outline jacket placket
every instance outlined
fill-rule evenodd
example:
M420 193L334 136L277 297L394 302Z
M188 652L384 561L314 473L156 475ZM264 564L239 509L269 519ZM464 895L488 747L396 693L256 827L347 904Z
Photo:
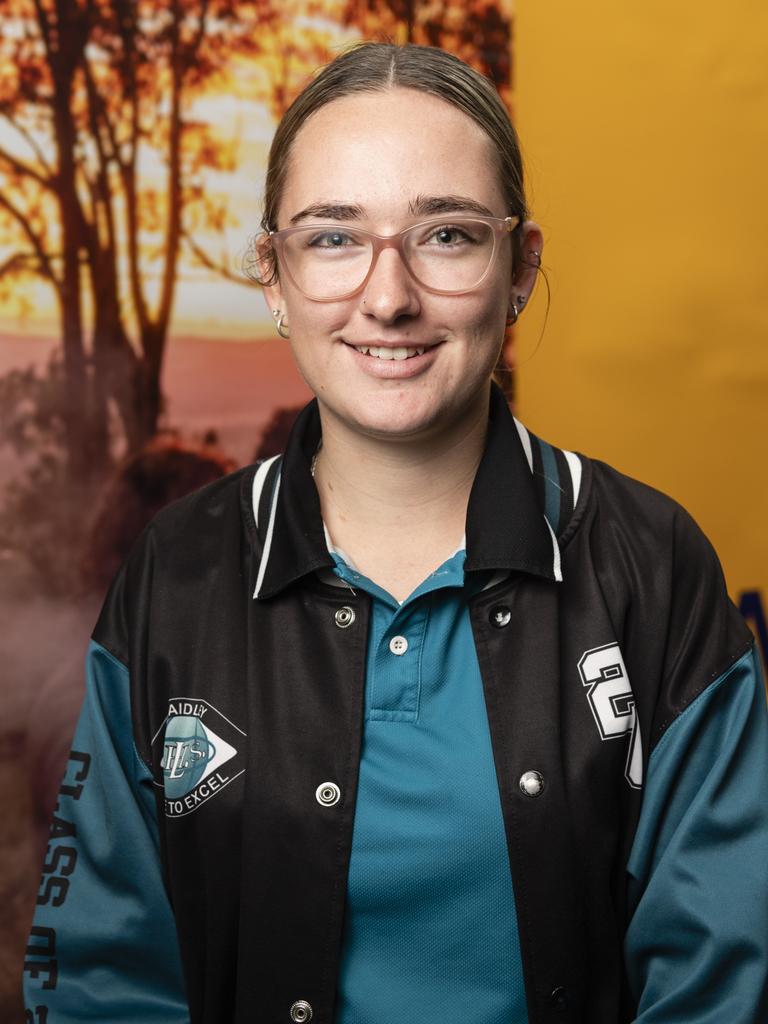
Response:
M506 582L475 597L471 607L471 619L483 684L506 834L516 906L530 1024L557 1024L583 1021L584 984L585 920L570 815L561 733L563 703L560 683L559 584L515 573Z
M340 954L362 735L366 645L370 605L369 596L316 583L289 589L266 603L252 602L249 649L249 750L243 810L243 833L236 1022L249 1023L310 1020L317 1024L332 1022Z

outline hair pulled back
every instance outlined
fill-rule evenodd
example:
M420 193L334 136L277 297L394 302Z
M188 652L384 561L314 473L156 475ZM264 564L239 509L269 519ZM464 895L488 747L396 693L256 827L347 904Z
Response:
M505 106L491 81L453 54L435 47L367 41L353 45L319 70L286 111L278 126L270 148L265 188L264 209L261 225L264 232L278 229L277 217L289 169L293 143L304 122L316 111L336 99L353 94L381 92L400 87L432 94L464 112L480 126L493 143L500 183L509 215L521 218L512 236L514 269L522 262L522 224L529 217L523 186L523 169L518 139ZM278 269L271 247L261 251L267 262L267 274L251 274L256 265L255 257L247 260L247 272L265 284L274 283Z

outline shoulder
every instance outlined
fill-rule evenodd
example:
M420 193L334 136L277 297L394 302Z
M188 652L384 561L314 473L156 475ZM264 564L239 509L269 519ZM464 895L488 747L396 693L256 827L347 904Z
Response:
M226 475L168 504L156 514L139 535L108 590L92 637L121 661L128 663L131 640L147 625L150 615L155 615L160 604L180 604L188 600L202 601L213 575L237 580L241 572L242 553L254 543L251 489L257 465L251 464Z
M646 545L655 550L678 529L691 535L703 536L693 519L679 503L665 493L622 472L607 463L584 454L557 447L515 421L533 477L539 503L562 548L585 529L592 532L604 530L616 540L624 538L638 547Z
M595 581L635 664L650 665L652 656L657 658L659 693L652 725L648 722L651 742L656 743L671 721L714 681L722 676L754 643L745 621L729 597L723 569L712 543L687 509L670 496L623 473L608 464L579 455L583 469L583 491L573 517L573 529L569 538L576 569Z
M617 542L626 544L638 551L664 553L672 557L680 546L690 554L697 553L708 561L716 560L712 545L694 518L680 502L658 489L627 474L600 460L592 459L580 454L584 479L582 515L586 522L601 533L609 532Z
M240 513L242 497L259 464L251 464L230 473L168 504L157 513L149 524L148 531L170 539L177 536L179 530L186 531L198 528L204 529L213 522L218 522L224 517Z
M657 590L674 591L678 597L700 604L708 598L727 601L727 588L721 564L713 545L692 514L677 500L658 489L636 479L601 461L579 454L582 470L582 491L565 539L589 548L596 565L602 569L610 568L615 577L623 576Z

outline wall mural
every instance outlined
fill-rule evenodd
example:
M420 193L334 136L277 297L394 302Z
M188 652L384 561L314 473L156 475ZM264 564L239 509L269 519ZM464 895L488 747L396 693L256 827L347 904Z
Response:
M52 812L81 698L83 652L106 587L138 532L161 505L254 458L280 450L295 409L309 397L258 291L240 269L249 238L258 228L266 158L275 124L309 75L347 44L366 37L431 44L453 51L492 78L506 102L511 102L512 2L328 0L0 0L0 599L3 609L4 716L0 742L0 783L9 799L0 856L0 896L7 920L0 957L0 1020L20 1018L19 973Z

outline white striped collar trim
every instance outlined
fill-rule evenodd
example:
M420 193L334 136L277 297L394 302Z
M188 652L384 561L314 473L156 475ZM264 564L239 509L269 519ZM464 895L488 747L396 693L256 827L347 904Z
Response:
M514 422L527 459L530 471L533 472L533 461L532 448L529 434L526 428L517 418L513 417Z
M551 537L553 546L553 575L555 580L559 582L563 581L561 562L561 555L557 538L547 517L542 513ZM517 418L513 417L518 433L531 473L533 473L533 457L531 441L528 430ZM568 455L578 464L575 470L570 458L568 462L573 480L574 492L574 506L578 494L581 472L581 466L577 457L571 453L565 453L567 459Z
M264 580L273 536L280 483L279 474L275 484L270 509L265 541L253 598L258 597ZM259 508L263 489L270 467L281 456L277 455L266 460L259 465L254 476L252 491L252 500L254 520L258 529L259 522ZM578 501L582 475L581 461L575 453L563 450L571 474L573 490L573 502L575 507ZM557 538L547 518L543 516L552 540L553 550L553 576L556 581L563 582L561 555ZM517 418L513 418L531 472L533 472L533 459L531 442L528 430ZM337 553L353 568L351 561L342 550L335 547L325 524L323 525L328 551ZM462 539L462 546L455 550L454 555L466 547L466 533ZM487 586L493 585L495 578Z
M275 482L265 540L256 584L253 597L258 598L262 586L268 563L274 529L278 495L280 486L280 474ZM279 456L273 456L261 464L255 473L252 491L253 514L257 529L259 522L259 506L262 493L269 469Z
M567 462L571 474L573 494L573 507L575 508L578 501L580 490L582 475L582 466L580 458L574 453L569 451L563 450L563 454Z
M544 515L544 517L552 540L553 548L553 574L556 581L563 582L561 563L561 556L558 541L550 523Z

